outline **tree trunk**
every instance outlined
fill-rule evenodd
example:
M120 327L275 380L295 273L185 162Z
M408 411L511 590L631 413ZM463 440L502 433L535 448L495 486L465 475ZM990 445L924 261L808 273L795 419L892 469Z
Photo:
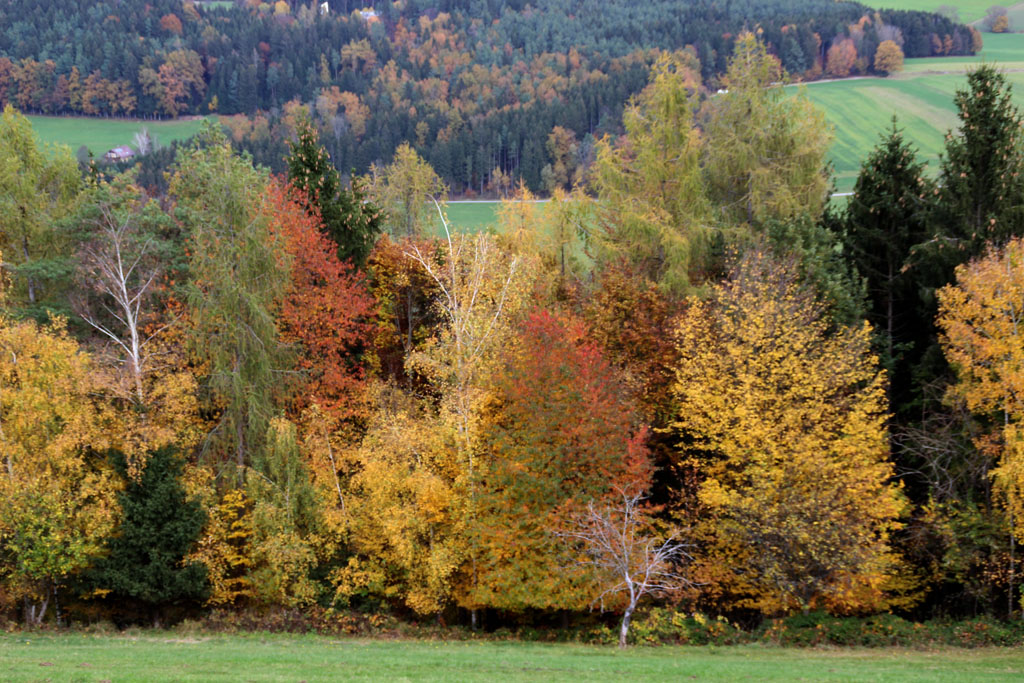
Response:
M56 625L59 627L63 627L63 619L59 601L58 587L55 583L52 588L52 593L54 605Z
M33 602L27 595L24 599L24 615L26 626L33 628L41 625L49 603L49 594L39 603Z
M1016 542L1015 535L1015 520L1011 511L1009 518L1010 520L1010 563L1008 583L1009 583L1008 592L1008 611L1007 618L1012 620L1014 612L1014 594L1015 574L1016 570L1015 563Z
M627 637L632 615L635 608L635 604L631 604L625 610L620 630L619 645L620 648L627 648Z
M35 287L35 282L33 277L29 276L27 278L29 300L31 304L36 304ZM22 245L23 256L27 264L30 260L27 237L23 236Z

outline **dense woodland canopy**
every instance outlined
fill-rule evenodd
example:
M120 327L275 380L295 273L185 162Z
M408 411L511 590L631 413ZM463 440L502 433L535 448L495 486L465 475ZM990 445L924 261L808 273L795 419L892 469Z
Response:
M1020 392L1024 139L1005 79L989 65L968 74L937 183L925 177L896 123L866 160L849 205L828 206L827 130L804 94L782 96L782 63L756 35L743 33L720 77L729 92L707 97L698 60L687 50L659 56L641 93L624 104L624 134L596 143L592 168L540 205L522 183L502 205L495 230L472 235L436 231L447 191L442 177L409 145L349 187L329 161L316 118L296 108L285 176L275 176L232 148L228 131L212 124L175 153L165 191L143 186L138 168L114 176L75 162L67 149L41 147L25 117L9 106L0 118L0 610L29 624L95 617L159 622L212 609L326 608L454 620L480 627L581 618L596 603L629 616L644 595L751 624L765 617L816 609L842 615L894 610L911 617L1020 614L1021 585L1015 543L1024 538ZM627 544L607 540L623 528Z
M658 50L687 50L698 60L701 83L717 89L737 34L756 29L790 75L805 78L887 72L874 62L880 44L888 41L908 57L973 54L980 49L980 33L936 14L901 11L873 11L858 3L817 0L702 2L595 0L490 1L442 0L373 3L375 15L365 19L354 2L336 0L324 16L313 2L241 3L228 7L177 0L44 2L13 0L0 4L0 106L9 102L25 112L103 116L170 117L212 113L239 115L232 124L233 138L278 173L286 150L282 139L292 133L288 114L303 104L313 113L326 149L342 173L388 162L402 142L414 146L454 191L499 192L502 176L521 177L534 192L570 187L574 168L590 162L594 140L618 128L624 102L643 87Z

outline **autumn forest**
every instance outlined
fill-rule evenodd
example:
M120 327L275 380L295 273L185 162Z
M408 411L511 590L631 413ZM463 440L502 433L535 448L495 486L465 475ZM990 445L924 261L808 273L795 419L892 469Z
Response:
M144 54L131 107L172 115L216 107L277 107L275 116L208 121L192 142L164 150L166 174L104 166L38 140L22 111L58 102L45 87L38 102L8 88L1 56L0 205L0 617L31 626L109 620L119 625L272 613L455 624L476 630L610 623L621 642L652 605L750 628L785 615L815 613L846 617L894 613L911 620L1019 616L1022 579L1016 543L1024 538L1024 412L1017 383L1024 380L1024 133L1005 78L989 64L968 73L955 101L960 116L936 175L926 175L896 121L866 158L850 200L830 201L829 126L803 93L782 83L822 63L769 49L771 31L736 31L726 44L655 45L639 57L614 48L619 37L592 26L609 77L592 75L599 49L553 81L552 93L642 77L602 91L621 116L588 129L587 154L556 108L522 143L539 145L533 179L505 146L457 169L437 163L446 144L472 146L475 127L490 125L491 95L434 96L421 89L460 47L419 52L424 40L453 41L444 21L476 26L493 4L449 2L451 15L406 22L416 3L392 7L407 42L360 28L348 67L327 61L292 93L271 86L268 54L251 62L260 85L233 86L219 70L199 90L159 91L197 44L227 44L215 29L224 12L172 3L185 16L146 25L186 41L160 65ZM504 187L496 226L476 233L455 230L445 218L448 194L485 181ZM322 26L316 16L249 8L252 31ZM253 161L240 128L258 126L284 147L274 168ZM77 54L53 57L51 76L108 72L82 41ZM520 124L562 96L536 94L507 109ZM532 15L505 11L490 29L516 36ZM356 138L391 134L349 172ZM553 28L533 50L540 65L562 46ZM497 52L488 78L505 79L516 69ZM359 72L394 48L392 67ZM393 113L400 108L414 130L410 141ZM6 41L27 27L2 21ZM967 32L948 47L971 52ZM890 28L877 15L860 27Z

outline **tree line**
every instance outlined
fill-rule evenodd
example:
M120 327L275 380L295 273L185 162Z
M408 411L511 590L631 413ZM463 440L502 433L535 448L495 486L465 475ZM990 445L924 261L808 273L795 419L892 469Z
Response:
M866 160L849 205L829 206L828 128L806 97L782 92L782 64L754 34L739 35L718 96L703 94L698 61L687 51L659 56L647 86L624 106L622 137L597 142L586 182L539 205L522 182L502 205L495 230L460 235L446 227L443 178L408 144L366 177L344 184L309 117L298 111L285 174L275 177L233 150L226 132L210 124L176 154L165 193L148 193L132 170L110 178L36 142L27 120L9 106L0 120L0 188L4 290L0 349L0 607L31 624L101 614L124 622L169 620L206 609L334 608L461 621L479 627L581 612L598 605L621 612L623 643L635 608L646 595L750 624L764 617L818 609L841 615L896 611L911 616L1015 615L1021 607L1015 543L1021 538L1018 382L1024 143L1005 77L986 65L969 74L937 180L927 177L896 125Z

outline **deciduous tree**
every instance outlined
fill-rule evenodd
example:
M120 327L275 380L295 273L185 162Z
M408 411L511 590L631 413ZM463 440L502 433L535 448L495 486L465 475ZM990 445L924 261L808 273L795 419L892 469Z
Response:
M386 226L393 236L420 237L429 233L431 223L436 215L435 202L444 203L448 189L435 171L410 145L404 143L396 150L392 163L380 170L373 169L370 193L376 203L387 212Z
M957 282L939 291L939 313L937 324L943 332L941 342L947 358L957 373L958 383L950 389L955 395L963 398L970 411L993 420L1002 442L997 445L997 467L991 472L996 488L1014 520L1024 519L1024 407L1021 400L1024 383L1024 321L1021 303L1024 299L1024 240L1015 237L1002 248L994 248L984 257L957 268ZM1014 525L1016 534L1023 540L1019 525Z
M195 145L181 152L169 191L177 199L188 234L189 274L187 297L192 323L191 342L200 361L207 364L211 408L219 413L218 423L205 444L222 458L233 457L239 477L263 449L270 419L274 416L285 361L276 315L287 290L291 263L282 233L265 207L266 174L254 169L247 158L235 156L221 132L206 126Z
M651 521L642 506L644 495L640 488L618 489L620 499L600 505L591 500L584 512L576 516L574 529L561 534L588 557L586 563L597 570L601 592L598 599L603 606L605 601L622 594L625 601L618 642L620 648L626 648L632 617L639 603L644 597L662 595L693 584L681 573L680 566L691 559L686 550L688 545L678 540L678 532L670 532L667 538L658 538L652 534Z
M473 537L476 553L476 580L470 591L475 603L505 609L577 609L585 606L594 598L587 573L573 571L570 557L554 535L574 515L582 513L588 501L612 502L615 488L647 487L651 474L644 443L645 435L626 387L577 319L536 310L522 323L490 382L494 396L482 419L480 446L482 464L473 520Z
M699 495L712 523L713 549L704 575L722 590L748 591L752 604L770 612L821 605L841 610L877 605L892 559L886 543L901 508L898 490L889 483L892 469L887 459L885 378L869 348L869 328L864 325L831 333L821 305L801 282L795 265L754 249L739 260L728 281L715 287L711 301L693 300L678 327L679 362L675 387L678 403L677 429L681 430L704 478Z
M831 131L822 112L813 105L804 93L786 93L782 86L784 74L780 63L752 33L745 33L738 38L723 82L728 90L708 100L704 113L706 139L703 164L710 195L725 224L756 224L771 219L790 219L803 213L817 220L827 200L829 177L826 156L831 139Z
M896 73L903 70L903 65L904 55L902 49L895 41L889 40L885 40L879 44L874 57L874 70L888 74Z
M89 564L114 526L113 475L95 451L109 445L109 436L94 403L90 361L66 333L62 320L44 329L31 322L13 322L0 316L0 458L3 467L0 484L0 578L8 593L24 601L24 620L30 625L40 624L60 585ZM59 605L55 605L57 622L61 620Z
M54 274L55 260L60 254L59 239L54 230L54 224L72 210L81 186L81 176L74 158L67 147L44 147L37 139L28 120L8 104L0 117L0 246L9 261L5 265L17 288L13 297L22 298L31 309L42 302L44 282Z

